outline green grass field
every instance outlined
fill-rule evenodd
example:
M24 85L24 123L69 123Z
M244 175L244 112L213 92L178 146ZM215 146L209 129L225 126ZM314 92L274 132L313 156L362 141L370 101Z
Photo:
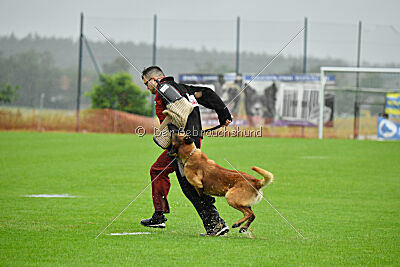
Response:
M200 237L202 225L193 208L180 190L175 175L171 176L172 185L169 197L171 212L165 229L151 229L140 226L140 220L149 217L153 211L150 186L104 233L151 232L147 235L116 236L102 235L96 240L96 236L149 182L149 168L161 151L148 136L142 138L130 135L46 133L0 132L0 265L140 265L366 265L400 265L400 259L400 142L261 138L208 138L204 140L203 151L222 166L229 168L228 160L238 169L258 176L249 168L255 164L274 173L276 181L264 189L264 195L306 238L302 239L264 200L252 208L257 216L251 227L254 239L233 229L224 237ZM216 206L229 226L243 215L229 206L223 198L218 198ZM26 198L32 194L70 194L78 198Z

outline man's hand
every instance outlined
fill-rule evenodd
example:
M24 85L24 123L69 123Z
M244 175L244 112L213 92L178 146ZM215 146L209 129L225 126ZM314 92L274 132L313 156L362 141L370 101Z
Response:
M223 126L225 127L229 125L232 121L227 119L224 125Z
M194 95L196 99L197 97L197 99L202 97L202 93L200 90L199 92L195 92Z

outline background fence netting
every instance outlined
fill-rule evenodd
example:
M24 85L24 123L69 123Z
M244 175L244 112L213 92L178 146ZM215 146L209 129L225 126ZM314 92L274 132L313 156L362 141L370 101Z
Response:
M102 83L99 78L102 73L113 74L123 71L128 72L142 91L147 91L141 80L140 73L145 67L155 64L161 66L166 73L183 82L207 85L217 91L229 107L235 118L233 126L248 127L264 127L263 134L267 136L292 136L317 137L316 116L318 112L319 71L321 66L352 66L356 65L357 51L358 23L346 24L311 21L261 21L241 18L206 20L196 20L168 19L161 15L147 18L110 18L85 16L83 26L82 79L79 131L108 132L133 132L136 126L141 124L151 132L157 120L150 117L122 112L114 105L102 110L93 110L91 100L88 94L96 84ZM75 131L76 127L77 86L79 40L44 37L35 34L22 38L11 36L0 37L0 86L18 87L18 98L12 103L0 103L0 129L47 130ZM399 89L398 75L380 74L360 74L357 90L355 73L326 73L335 77L327 89L325 98L332 113L325 132L328 137L352 138L355 103L357 97L360 110L359 138L373 138L376 131L376 116L383 111L386 91ZM387 62L400 62L400 55L397 51L400 41L399 31L393 26L363 24L361 44L362 66L370 66ZM213 113L203 109L203 123L205 127L213 126L218 122ZM261 71L276 55L306 24L307 40L302 31L269 66ZM109 44L96 28L103 32L135 66L137 71ZM381 56L380 49L384 49L392 54L391 58ZM151 106L152 96L147 95L147 102ZM400 63L392 63L390 67L396 67Z
M400 73L387 73L379 72L369 73L341 72L327 71L325 75L331 75L335 77L335 83L326 85L325 91L334 95L334 120L332 126L324 128L324 137L352 138L365 139L377 139L377 128L378 116L385 116L386 94L392 92L400 92Z

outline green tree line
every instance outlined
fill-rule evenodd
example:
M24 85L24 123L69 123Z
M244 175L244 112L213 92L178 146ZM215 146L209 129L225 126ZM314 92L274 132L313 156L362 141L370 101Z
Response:
M45 37L30 34L22 38L17 38L13 35L0 36L0 84L9 85L13 88L18 87L18 97L13 105L38 108L41 94L45 92L44 107L49 108L74 109L76 106L77 88L78 42L70 38L63 38ZM199 51L191 49L181 49L169 47L159 47L157 51L157 64L161 65L167 74L177 77L181 73L225 73L234 71L235 57L234 52L225 52L203 49ZM140 84L138 88L145 89L141 82L140 77L123 58L105 42L94 42L88 41L102 73L113 74L120 72L130 72L134 79L128 83L136 82ZM94 64L87 50L84 46L83 60L82 91L81 103L83 108L96 107L93 100L94 94L89 92L96 89L100 82L99 75L94 68ZM116 45L131 59L139 70L152 64L152 48L150 44L127 42L121 42ZM264 74L293 74L302 72L302 57L280 56ZM263 54L241 52L241 73L256 73L264 66L267 59L271 58L272 54L262 53ZM319 66L345 66L352 65L342 60L331 58L322 59L309 57L308 62L308 72L319 72ZM354 100L347 95L337 94L338 103L346 103L335 110L345 113L351 112ZM118 103L110 98L111 102L108 107L117 108ZM376 87L385 80L373 79ZM140 108L147 114L147 107ZM140 112L135 110L131 108L131 112ZM151 97L146 96L148 103ZM119 94L115 91L109 94ZM368 96L361 96L362 100ZM98 107L107 107L103 104Z
M45 93L44 104L44 108L67 109L74 109L76 105L77 93L77 73L75 68L66 68L62 69L55 66L54 61L51 54L47 52L37 52L33 50L6 57L0 55L0 103L12 104L17 106L24 107L39 108L40 94ZM149 102L149 94L133 82L132 76L128 73L130 66L121 57L103 65L103 69L111 74L103 73L100 78L94 71L84 71L82 81L83 92L81 98L84 107L117 109L123 111L147 116L151 115L151 108Z
M157 64L161 65L170 75L176 76L181 73L192 73L196 72L217 73L234 71L235 67L235 52L225 52L221 51L204 49L200 50L159 46L157 49ZM18 38L13 35L0 36L0 51L2 51L4 56L9 56L25 52L33 49L38 52L49 52L53 57L55 66L62 68L71 67L76 69L78 60L78 39L46 37L30 34L22 38ZM118 42L117 45L124 53L127 57L131 59L140 70L152 64L152 44L129 42ZM267 60L273 57L276 51L268 51L264 53L259 53L241 52L240 57L240 70L244 73L258 73L265 64ZM268 70L269 73L279 74L302 73L302 63L303 59L299 57L287 56L281 55ZM100 66L101 64L114 61L119 55L107 42L89 41L88 42ZM319 71L319 66L326 65L345 66L349 64L343 60L332 58L320 58L308 57L308 72ZM93 71L93 64L89 54L84 47L83 60L83 69Z

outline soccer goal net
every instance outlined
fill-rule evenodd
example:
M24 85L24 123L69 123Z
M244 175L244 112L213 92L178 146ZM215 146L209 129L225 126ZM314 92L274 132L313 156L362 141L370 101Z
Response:
M321 67L320 71L321 79L321 94L319 94L318 127L318 136L320 140L324 137L333 138L377 139L377 121L379 116L388 116L387 112L385 108L387 95L391 93L400 93L400 68L364 68L342 67ZM330 107L326 105L326 98L324 99L325 94L333 95L334 99L334 105ZM327 122L329 118L334 119L328 125ZM328 82L333 77L335 83Z

